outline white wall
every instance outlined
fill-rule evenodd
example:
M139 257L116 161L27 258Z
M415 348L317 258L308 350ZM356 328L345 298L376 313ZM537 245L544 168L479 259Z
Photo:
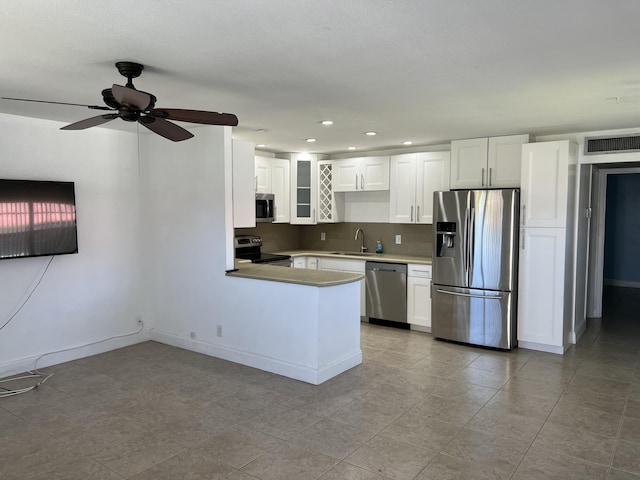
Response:
M33 368L33 361L42 354L81 345L137 330L136 317L143 314L140 307L140 263L139 256L140 219L137 137L134 133L119 132L98 128L75 132L60 132L61 123L0 114L0 178L74 181L76 192L79 254L55 256L40 285L22 310L0 333L0 376ZM0 260L0 327L21 303L51 257ZM84 350L45 357L37 366L43 366L141 341L145 334L99 345Z
M144 220L145 284L148 290L147 309L154 322L154 329L186 339L194 332L198 339L216 339L216 318L224 312L225 294L221 287L227 267L226 258L233 230L229 228L229 241L227 237L225 202L225 155L230 153L230 127L203 127L194 130L195 137L185 142L171 143L159 137L146 135L141 138L144 186L143 209L145 213Z

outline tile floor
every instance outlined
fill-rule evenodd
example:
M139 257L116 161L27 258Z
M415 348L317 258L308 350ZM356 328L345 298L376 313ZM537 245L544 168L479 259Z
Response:
M430 335L362 324L363 364L317 387L158 343L148 342L54 367L55 375L41 388L23 395L0 399L0 479L28 479L162 480L167 479L291 480L564 479L640 479L640 341L639 294L626 289L609 292L604 320L591 322L579 344L562 357L520 349L507 353L456 345L433 340Z

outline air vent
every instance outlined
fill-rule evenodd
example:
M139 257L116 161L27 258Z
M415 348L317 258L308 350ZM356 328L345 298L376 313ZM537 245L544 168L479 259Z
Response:
M612 153L635 152L640 151L640 135L627 135L629 136L606 137L593 137L585 139L584 155L605 154Z

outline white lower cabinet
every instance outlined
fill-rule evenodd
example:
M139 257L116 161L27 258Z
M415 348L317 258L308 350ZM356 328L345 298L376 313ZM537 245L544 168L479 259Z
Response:
M343 259L319 257L318 260L318 270L339 271L344 272L365 274L365 261L349 259ZM365 280L364 278L360 281L361 287L361 297L360 301L361 311L360 316L366 316L366 299Z
M300 256L298 257L294 257L292 264L293 268L301 268L314 270L318 270L318 257L304 256Z
M407 269L407 320L409 324L417 326L421 330L431 331L431 275L432 269L431 265L412 264L408 264Z
M521 347L547 351L554 353L563 353L566 342L564 315L565 303L565 254L566 232L565 228L521 228L519 260L520 264L518 311L518 340Z
M293 268L299 268L306 269L308 260L307 257L295 257L293 258L293 262L292 264Z

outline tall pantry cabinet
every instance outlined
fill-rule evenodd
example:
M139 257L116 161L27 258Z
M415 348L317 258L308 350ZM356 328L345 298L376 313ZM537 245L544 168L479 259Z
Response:
M569 140L526 144L522 146L519 261L518 340L520 347L562 354L569 347L569 335L572 328L572 321L575 284L574 277L575 204L578 146Z

